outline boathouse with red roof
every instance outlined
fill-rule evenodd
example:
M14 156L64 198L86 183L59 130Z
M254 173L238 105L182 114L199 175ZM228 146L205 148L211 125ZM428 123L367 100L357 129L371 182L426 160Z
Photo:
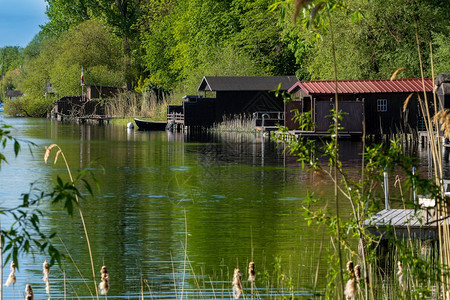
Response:
M434 87L433 79L379 79L377 80L350 80L328 81L300 81L294 84L288 91L293 95L293 99L284 105L285 125L289 130L298 130L299 126L293 119L295 110L301 113L309 112L315 127L311 134L325 134L332 124L332 118L328 117L335 104L335 95L338 94L338 109L343 112L340 134L361 135L365 129L366 134L378 135L402 133L413 133L422 128L423 119L419 101L419 96L423 101L425 97L424 90L431 108L433 100L432 92Z

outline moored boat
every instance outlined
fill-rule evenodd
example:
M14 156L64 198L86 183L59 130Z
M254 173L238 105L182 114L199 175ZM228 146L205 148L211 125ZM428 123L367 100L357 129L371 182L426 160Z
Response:
M136 119L136 117L134 120L140 131L141 130L145 130L162 131L166 129L167 123L168 122L164 122L152 121Z

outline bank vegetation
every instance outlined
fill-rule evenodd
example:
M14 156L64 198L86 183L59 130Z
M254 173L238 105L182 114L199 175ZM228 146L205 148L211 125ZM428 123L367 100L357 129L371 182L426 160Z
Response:
M332 20L338 71L337 79L389 78L394 71L402 67L399 78L419 77L415 41L415 31L423 45L433 44L436 74L450 70L449 5L447 1L388 0L384 1L358 0L354 1L344 0L339 1L319 0L314 1L236 0L231 1L219 0L152 0L148 1L128 0L108 1L104 0L73 1L69 0L46 0L49 21L26 47L5 47L0 50L2 82L1 91L17 89L25 93L21 101L10 101L5 110L13 115L46 116L51 109L53 102L63 96L77 96L81 95L80 78L82 68L86 85L126 87L136 92L142 107L166 103L180 104L183 94L196 94L198 84L203 76L264 75L297 75L299 79L335 79L330 48L332 36L330 30L318 32L314 26L304 27L311 22L311 14L316 14L309 7L336 7L329 13ZM425 49L422 54L425 62L429 61L430 51ZM295 3L308 4L296 11ZM49 82L53 92L43 89ZM426 71L425 76L430 77L430 71ZM319 18L316 25L324 21ZM298 16L294 23L293 14Z

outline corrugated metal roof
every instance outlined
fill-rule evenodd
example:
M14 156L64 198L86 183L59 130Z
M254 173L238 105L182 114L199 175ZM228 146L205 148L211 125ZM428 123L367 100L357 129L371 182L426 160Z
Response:
M261 76L238 76L234 77L216 76L204 76L197 91L268 91L277 89L281 83L280 91L286 91L294 85L299 79L295 76L269 76L265 77Z
M337 81L337 85L339 94L377 93L389 93L412 92L423 92L423 84L421 78L415 78L413 79L397 79L393 80L387 79L365 80L341 80ZM294 92L300 88L307 94L334 94L336 89L336 81L299 81L290 88L288 92ZM426 92L432 92L434 85L432 79L428 78L424 80Z

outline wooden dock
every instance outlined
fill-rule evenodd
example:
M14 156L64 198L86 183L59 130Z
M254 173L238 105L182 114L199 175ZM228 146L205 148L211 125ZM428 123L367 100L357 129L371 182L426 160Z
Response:
M383 239L387 239L391 237L419 239L437 239L437 222L433 221L434 209L385 209L375 214L369 219L364 221L364 224L371 233L377 235L382 235Z
M81 116L74 116L66 115L59 113L52 113L51 117L59 121L65 121L77 123L82 124L93 124L100 125L109 124L109 121L116 118L117 117L111 117L103 115L92 115L80 117Z
M100 125L109 124L109 121L115 118L102 115L91 115L93 116L78 117L76 118L77 122L77 123L86 124L84 123L92 124L92 123Z

